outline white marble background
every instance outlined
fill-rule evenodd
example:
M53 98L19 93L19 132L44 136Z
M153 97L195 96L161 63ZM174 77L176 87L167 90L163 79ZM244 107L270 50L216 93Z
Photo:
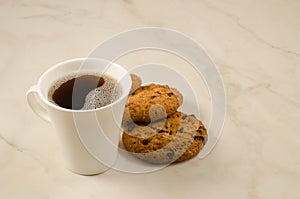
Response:
M146 1L142 0L100 1L0 0L0 124L0 199L28 198L32 199L39 198L63 199L70 198L211 198L282 199L300 199L300 133L299 129L300 111L300 0L188 0ZM204 46L219 68L224 80L227 94L228 109L222 138L211 155L203 160L196 159L152 173L140 175L126 174L111 170L98 176L86 177L73 174L64 168L57 137L51 125L39 119L28 107L25 100L25 92L47 68L56 63L71 58L87 56L94 47L105 39L117 33L142 26L155 26L175 29L193 38ZM133 56L129 59L123 59L124 64L135 64L162 56L149 53L144 59Z

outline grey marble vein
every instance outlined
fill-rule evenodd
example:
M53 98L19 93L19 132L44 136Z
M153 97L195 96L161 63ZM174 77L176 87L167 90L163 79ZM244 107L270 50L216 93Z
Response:
M13 143L9 141L4 137L1 135L0 134L0 139L6 144L12 148L19 152L22 152L25 151L21 148L17 146Z
M210 1L202 0L202 1L207 7L216 11L230 18L242 29L246 32L247 32L251 35L259 42L271 48L279 51L282 53L290 54L300 58L300 53L292 51L276 45L264 39L256 33L256 32L240 22L240 18L237 16L225 10L220 8L214 4Z

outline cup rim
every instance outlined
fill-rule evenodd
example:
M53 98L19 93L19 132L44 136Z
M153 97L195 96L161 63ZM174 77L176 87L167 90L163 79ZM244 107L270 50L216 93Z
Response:
M38 94L42 101L52 108L57 109L61 111L75 113L85 113L92 112L104 109L108 107L110 107L127 97L127 88L118 99L107 105L100 107L101 108L79 110L71 109L64 108L51 102L47 99L45 97L42 93L40 85L48 73L68 63L72 62L85 61L85 60L104 61L121 69L129 75L129 72L123 67L117 63L101 58L85 57L81 57L79 58L75 58L66 60L58 63L54 65L45 71L40 77L37 83L38 91L37 89ZM132 83L130 78L130 84L128 87L128 93L129 93Z

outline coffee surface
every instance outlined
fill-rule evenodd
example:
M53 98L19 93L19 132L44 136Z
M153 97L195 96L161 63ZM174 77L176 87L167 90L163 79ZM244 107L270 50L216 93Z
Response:
M103 75L85 74L83 75L71 76L65 77L55 82L50 90L49 95L50 100L59 106L68 109L78 110L83 109L92 109L99 108L108 104L112 102L118 98L119 94L118 84L116 80L108 75Z

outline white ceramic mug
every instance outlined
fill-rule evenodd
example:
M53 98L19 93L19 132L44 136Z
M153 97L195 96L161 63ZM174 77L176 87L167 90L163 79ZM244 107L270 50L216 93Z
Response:
M58 133L61 143L63 152L66 162L67 168L76 173L84 175L92 175L104 172L112 166L117 156L120 131L120 126L127 96L131 87L131 78L127 71L122 67L115 63L110 63L106 60L94 58L78 58L59 63L52 67L42 74L37 84L31 87L27 93L27 101L33 111L43 119L52 123ZM114 102L106 106L92 110L72 110L63 108L49 101L48 96L49 89L57 80L70 74L79 73L85 73L87 72L104 73L111 76L117 80L121 86L122 90L121 96ZM92 150L93 154L97 153L97 160L88 150ZM84 139L91 144L87 146Z

